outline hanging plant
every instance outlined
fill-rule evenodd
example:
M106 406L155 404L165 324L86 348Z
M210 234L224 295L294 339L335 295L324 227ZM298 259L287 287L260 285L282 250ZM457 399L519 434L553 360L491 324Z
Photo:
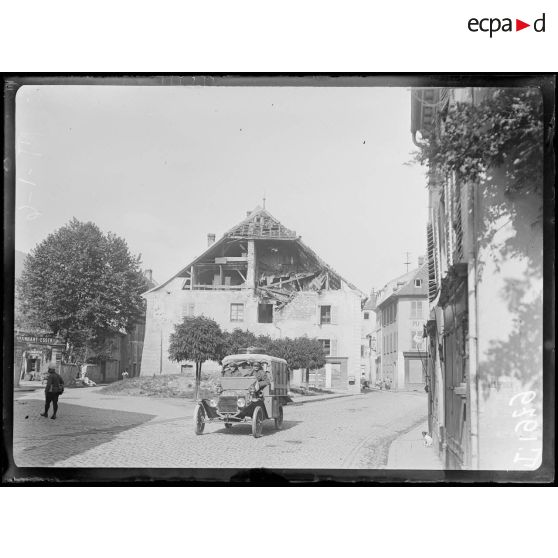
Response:
M416 161L447 174L454 173L457 179L474 182L482 180L490 169L502 168L508 180L508 191L520 191L525 194L531 192L542 190L543 178L543 109L541 92L538 88L489 89L484 99L479 103L458 102L450 106L442 119L440 129L426 140L415 155Z

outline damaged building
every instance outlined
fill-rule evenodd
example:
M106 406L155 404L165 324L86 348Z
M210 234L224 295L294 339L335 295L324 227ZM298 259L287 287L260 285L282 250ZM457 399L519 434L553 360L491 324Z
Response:
M266 210L258 207L216 241L214 235L208 235L208 247L203 253L167 281L145 293L147 304L147 318L142 367L142 375L180 373L181 365L168 359L169 337L176 325L186 316L204 315L215 320L223 330L243 329L276 338L304 336L316 337L323 343L327 364L313 376L320 385L334 389L359 391L361 344L360 336L361 312L364 294L318 257L295 232L285 227ZM300 380L300 373L293 371L293 384Z

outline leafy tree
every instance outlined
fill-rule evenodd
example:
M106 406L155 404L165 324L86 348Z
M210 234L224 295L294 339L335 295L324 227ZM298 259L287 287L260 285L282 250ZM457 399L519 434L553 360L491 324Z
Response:
M218 324L212 319L202 316L195 317L185 317L182 323L175 325L175 331L170 335L169 352L169 359L178 362L191 361L195 362L196 368L196 381L195 398L199 397L198 396L202 365L207 360L220 360L223 353L223 334Z
M57 230L36 246L26 259L21 277L17 284L17 295L26 321L38 328L48 329L66 340L67 348L65 359L74 362L83 362L88 349L101 351L110 341L110 337L123 331L129 331L143 313L144 302L140 294L147 289L147 283L140 269L141 258L131 254L125 241L112 233L104 234L93 222L81 222L74 218L66 225Z
M305 369L306 373L306 381L308 384L309 378L309 371L320 368L325 365L325 357L323 348L320 342L314 338L304 337L293 338L283 338L274 340L268 350L272 356L274 356L285 359L291 369Z
M257 342L257 338L255 334L247 330L241 330L239 327L230 332L223 332L223 356L235 354L239 353L241 349L252 346L260 346Z

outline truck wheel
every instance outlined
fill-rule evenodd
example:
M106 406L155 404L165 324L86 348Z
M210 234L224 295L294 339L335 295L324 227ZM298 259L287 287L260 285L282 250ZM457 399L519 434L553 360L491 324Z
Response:
M276 430L281 430L283 426L283 406L279 406L278 415L275 419L275 426Z
M194 430L196 435L200 435L203 433L205 426L205 412L201 404L197 404L195 408L193 417L194 421Z
M258 406L254 410L252 418L252 433L255 438L261 437L263 428L263 413L262 408Z

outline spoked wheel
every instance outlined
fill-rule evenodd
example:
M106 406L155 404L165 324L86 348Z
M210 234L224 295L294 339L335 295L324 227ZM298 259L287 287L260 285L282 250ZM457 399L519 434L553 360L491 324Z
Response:
M205 427L205 412L201 404L197 404L195 409L193 418L195 434L200 436L203 432Z
M283 427L283 408L281 405L279 408L278 415L275 419L275 426L276 430L281 430Z
M227 429L231 429L232 427L232 423L225 423L225 428Z
M252 431L254 438L258 438L262 436L263 424L263 411L261 407L256 407L253 413L252 420Z

